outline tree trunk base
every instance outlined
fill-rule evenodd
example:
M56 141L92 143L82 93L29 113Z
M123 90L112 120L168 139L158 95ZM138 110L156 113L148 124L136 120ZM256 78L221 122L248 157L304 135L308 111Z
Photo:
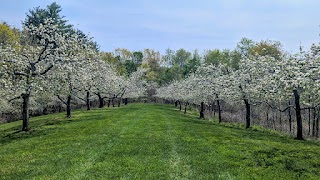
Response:
M198 118L203 119L204 119L204 102L201 102L200 109L200 117Z
M296 137L293 139L298 140L306 140L303 138Z

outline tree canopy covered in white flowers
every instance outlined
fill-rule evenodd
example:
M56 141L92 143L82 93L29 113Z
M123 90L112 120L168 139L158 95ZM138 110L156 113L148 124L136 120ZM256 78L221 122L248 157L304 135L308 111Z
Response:
M157 96L163 98L172 100L199 104L203 102L209 104L214 100L218 101L222 100L227 103L232 104L238 104L242 101L246 110L246 128L250 128L251 118L250 108L257 104L264 104L273 108L277 109L282 112L290 108L294 108L296 112L297 132L296 139L303 139L301 110L309 108L318 109L319 103L319 82L320 78L319 73L320 72L319 65L319 48L314 45L312 49L309 53L302 52L298 55L283 55L276 58L268 55L255 55L243 56L240 62L238 69L227 68L220 65L206 65L199 67L197 71L184 80L175 82L167 86L159 88L157 92ZM219 122L221 122L220 105L217 101L219 112ZM294 103L289 103L292 99Z
M10 90L11 100L22 97L23 101L22 120L23 118L23 131L28 129L30 95L35 91L43 90L41 85L45 76L54 66L59 61L61 61L62 52L66 50L65 43L66 38L61 34L57 32L57 26L53 24L52 19L47 19L44 23L39 25L39 27L33 26L33 24L24 27L25 35L28 36L35 37L36 45L29 45L28 43L20 45L20 44L15 47L11 46L0 47L1 62L4 74L2 77L11 82L4 82L7 87L6 90Z

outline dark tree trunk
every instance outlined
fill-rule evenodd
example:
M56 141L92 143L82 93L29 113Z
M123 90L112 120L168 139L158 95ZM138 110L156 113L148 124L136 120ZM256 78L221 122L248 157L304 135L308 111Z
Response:
M125 98L124 100L124 104L127 105L128 103L128 98Z
M97 95L99 99L99 108L103 108L104 104L104 100L99 92Z
M293 90L294 95L295 99L295 105L297 125L297 134L296 139L301 140L303 140L302 127L302 119L301 114L300 99L300 95L298 91L299 90Z
M250 126L250 122L251 124L250 119L250 112L251 114L250 109L250 104L248 100L249 99L244 99L244 101L246 109L246 128L249 128Z
M319 123L320 115L319 108L316 109L317 113L317 117L315 123L315 137L317 137L318 139L319 135Z
M211 102L210 104L209 102L209 114L211 118L213 117L212 106Z
M313 114L312 127L312 136L315 136L315 132L316 118L317 117L316 112L316 108L313 109Z
M266 111L266 119L267 127L269 127L269 108L267 108Z
M114 99L116 98L112 98L112 106L115 107Z
M179 102L175 101L175 107L177 107L178 103Z
M22 94L23 102L22 117L23 123L22 127L22 131L28 131L29 129L29 106L30 94L28 93L26 94Z
M179 100L179 108L180 112L182 108L181 106L181 102Z
M92 109L90 107L90 92L88 91L87 90L86 101L87 110L88 110Z
M277 112L275 112L273 113L275 118L272 119L273 125L273 129L276 130L276 121L275 121L277 118Z
M110 107L110 104L111 100L109 98L107 106Z
M250 105L249 101L245 95L245 94L241 85L239 85L239 87L241 91L243 94L243 99L245 104L246 112L246 128L249 128L250 126L250 113L251 115L250 109Z
M279 117L280 127L280 131L282 131L282 115L280 110L279 113Z
M204 120L204 102L201 102L200 107L200 118L203 118Z
M67 118L71 118L71 95L69 95L67 99L67 104L66 102L67 110L66 108L67 112Z
M186 114L187 106L188 103L185 103L184 114Z
M288 110L289 122L289 124L290 132L292 132L292 118L291 109L289 106ZM290 107L290 103L289 101L289 105Z
M311 108L308 108L308 135L311 135Z
M218 95L217 97L216 95L217 99L216 102L217 100L218 114L218 118L220 124L222 122L221 111L220 100L218 99Z
M319 135L319 118L320 120L319 116L316 120L316 128L315 137L317 137L318 139Z
M122 100L122 99L121 97L119 100L118 98L118 106L119 108Z
M44 114L42 115L47 115L48 113L48 109L46 107L44 108L42 113Z

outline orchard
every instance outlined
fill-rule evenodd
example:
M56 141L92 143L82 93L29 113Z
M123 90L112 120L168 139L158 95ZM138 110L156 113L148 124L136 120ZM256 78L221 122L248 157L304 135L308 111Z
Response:
M123 48L118 48L111 52L100 51L99 46L89 35L69 24L65 17L60 15L61 7L54 2L45 9L35 8L29 11L21 29L13 28L5 24L1 24L0 32L6 35L1 39L0 54L0 84L1 98L0 102L2 121L8 121L22 119L22 131L30 131L29 120L30 116L66 111L66 118L72 118L71 110L83 107L90 111L92 107L102 108L107 104L114 107L129 101L144 102L168 102L173 103L186 113L188 109L198 111L201 119L217 119L219 123L226 122L242 122L247 129L257 125L295 135L296 139L303 140L304 136L318 138L319 134L320 100L319 94L320 68L320 46L314 45L307 51L300 50L299 54L292 54L284 51L280 42L267 40L256 42L246 38L241 39L234 50L225 50L213 49L200 53L196 50L190 52L182 48L177 50L167 49L162 56L159 51L147 48L141 51L133 51Z

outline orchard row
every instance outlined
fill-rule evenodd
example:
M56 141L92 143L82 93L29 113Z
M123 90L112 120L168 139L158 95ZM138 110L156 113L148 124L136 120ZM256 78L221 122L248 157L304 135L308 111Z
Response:
M162 87L157 90L158 97L186 104L201 104L200 117L203 117L203 105L215 103L218 107L219 121L221 123L221 101L231 104L239 106L243 104L246 112L246 128L251 127L251 112L253 105L262 104L282 112L286 111L292 108L295 110L297 132L296 139L303 139L303 129L301 111L305 109L313 109L315 113L314 120L317 131L319 131L320 80L320 56L319 46L313 45L310 51L301 53L297 55L284 54L276 58L268 55L247 55L243 56L237 69L222 64L216 65L204 65L199 67L196 71L183 80L174 82L167 86Z

